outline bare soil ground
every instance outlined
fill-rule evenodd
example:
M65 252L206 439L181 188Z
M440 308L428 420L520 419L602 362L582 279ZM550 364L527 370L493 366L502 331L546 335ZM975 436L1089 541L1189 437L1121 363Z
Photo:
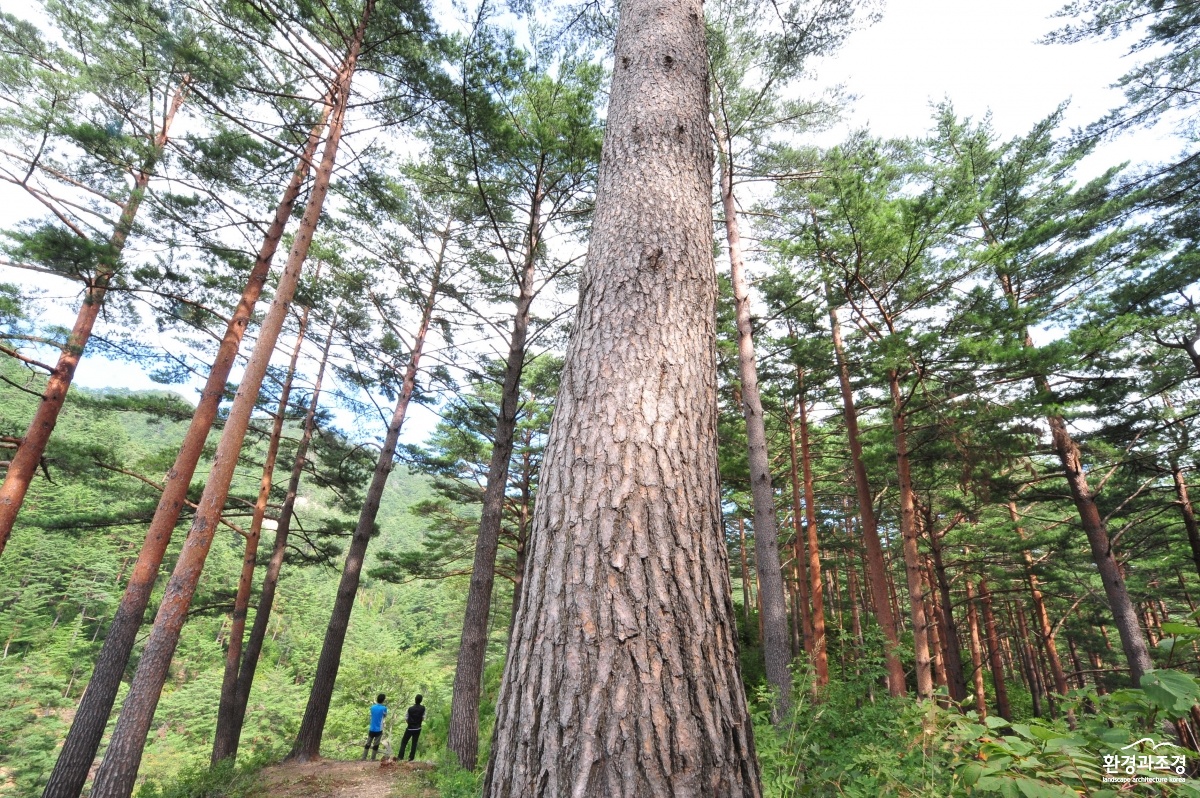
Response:
M273 798L437 798L437 792L428 785L423 773L432 769L433 764L418 762L400 762L382 767L378 761L350 761L322 760L308 763L286 763L266 768L262 771L259 794Z

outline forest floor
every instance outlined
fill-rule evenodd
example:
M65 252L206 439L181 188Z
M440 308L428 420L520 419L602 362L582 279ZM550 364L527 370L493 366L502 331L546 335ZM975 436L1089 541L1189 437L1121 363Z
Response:
M433 764L418 762L401 762L384 766L375 761L348 761L322 760L308 763L285 763L265 768L260 775L260 795L276 798L437 798L437 791L428 785L425 773L433 768Z

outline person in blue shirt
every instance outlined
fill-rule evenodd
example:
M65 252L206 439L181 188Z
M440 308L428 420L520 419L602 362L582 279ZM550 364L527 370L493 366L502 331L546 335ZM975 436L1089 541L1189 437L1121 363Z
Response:
M415 757L417 744L420 734L422 724L426 709L422 704L422 695L417 694L413 705L407 710L406 719L406 730L401 743L398 759L403 759L408 742L412 742L409 761L413 761Z
M383 723L388 711L386 704L386 696L382 693L377 695L376 703L370 707L370 720L368 737L365 745L362 759L366 761L368 749L371 749L371 759L375 760L383 731Z

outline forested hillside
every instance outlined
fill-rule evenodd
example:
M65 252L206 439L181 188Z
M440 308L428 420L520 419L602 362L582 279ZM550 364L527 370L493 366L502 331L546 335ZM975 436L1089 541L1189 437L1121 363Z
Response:
M0 670L4 693L0 750L7 788L17 795L38 794L50 771L140 543L146 517L152 513L158 497L146 474L160 474L178 447L189 406L173 393L140 394L117 391L79 393L60 419L55 449L48 454L48 475L27 498L22 527L30 532L8 546L0 572L5 642ZM450 682L463 601L456 579L393 584L367 578L357 595L354 627L348 640L322 750L331 757L348 758L362 752L362 709L383 689L402 703L421 691L430 709L426 741L435 751L444 741ZM247 755L277 758L287 751L296 733L321 635L337 584L336 555L345 548L345 531L320 537L323 527L345 519L327 492L313 486L300 495L297 525L317 543L298 542L286 562L243 733ZM243 538L236 530L223 529L215 543L175 657L146 750L141 774L150 781L169 781L187 769L207 764L210 756L232 605L241 565ZM418 545L423 527L409 509L432 496L428 481L401 469L393 476L381 505L377 552L405 551ZM33 407L31 398L7 384L0 391L0 422L9 427ZM241 488L247 493L257 486L250 474L259 451L249 450ZM248 513L234 509L228 518L238 525ZM174 544L163 562L170 568L179 547ZM157 590L149 612L162 597Z
M1066 101L1023 128L935 96L919 129L898 138L843 126L854 87L819 84L817 74L888 10L874 0L624 0L618 4L429 3L420 0L47 0L0 14L0 795L52 798L247 798L253 795L636 798L1200 796L1200 527L1193 502L1200 465L1200 262L1194 113L1200 4L1104 0L1045 6L1046 26L1027 35L1069 54L1109 40L1131 55L1117 105L1070 123ZM1109 157L1129 137L1160 146L1135 164ZM975 90L999 92L1010 75L994 70ZM405 739L417 764L392 762Z

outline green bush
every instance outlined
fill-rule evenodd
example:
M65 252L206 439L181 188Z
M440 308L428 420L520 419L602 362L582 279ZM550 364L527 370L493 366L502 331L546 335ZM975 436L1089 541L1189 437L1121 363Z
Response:
M1121 690L1102 697L1088 690L1074 691L1061 702L1065 717L1055 721L1040 719L1010 722L994 716L982 721L974 711L963 712L934 703L880 696L870 701L863 681L872 679L870 674L849 682L835 682L816 692L810 672L797 672L790 711L779 725L770 724L768 691L760 689L752 713L765 794L771 798L810 796L866 798L883 795L904 798L1080 798L1115 798L1119 796L1200 796L1200 782L1161 784L1105 784L1103 759L1146 737L1163 740L1164 722L1183 718L1200 698L1200 681L1177 671L1155 670L1145 676L1142 689ZM1152 753L1151 742L1129 752ZM1196 755L1188 751L1189 765L1196 767ZM1068 726L1067 711L1076 727Z
M144 781L137 793L137 798L252 798L257 794L260 771L273 760L265 756L255 756L236 765L230 758L214 766L192 766L185 769L175 778L161 785L151 780Z

